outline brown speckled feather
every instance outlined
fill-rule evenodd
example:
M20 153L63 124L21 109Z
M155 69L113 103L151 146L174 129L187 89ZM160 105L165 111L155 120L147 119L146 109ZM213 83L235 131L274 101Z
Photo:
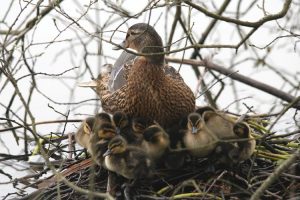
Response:
M110 92L107 88L105 81L100 78L98 82L97 92L100 97L102 105L104 111L111 113L118 111L122 111L131 117L139 117L146 118L157 121L162 127L167 127L179 121L181 117L186 116L195 109L195 98L192 91L190 89L184 82L180 75L174 68L170 67L164 63L164 55L137 56L130 65L125 67L126 84L114 92ZM129 28L125 42L125 48L131 48L141 53L163 53L162 42L160 37L154 29L154 28L147 24L139 23L141 24L136 24Z
M122 111L133 117L147 117L157 121L160 125L167 126L179 120L183 116L193 111L195 106L195 100L192 92L188 86L181 80L172 78L172 76L165 74L161 66L155 66L150 63L143 57L139 57L131 69L128 76L127 84L115 92L111 93L99 85L98 92L102 98L101 100L103 109L107 112L113 113L117 111Z

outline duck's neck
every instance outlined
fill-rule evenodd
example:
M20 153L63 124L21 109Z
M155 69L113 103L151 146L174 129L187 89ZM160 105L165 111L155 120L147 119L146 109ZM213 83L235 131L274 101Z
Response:
M145 81L149 80L151 81L158 82L162 81L164 77L164 73L163 69L164 63L162 62L154 61L148 58L141 56L135 61L134 66L134 74L132 74L136 77L139 77L140 80L144 80Z

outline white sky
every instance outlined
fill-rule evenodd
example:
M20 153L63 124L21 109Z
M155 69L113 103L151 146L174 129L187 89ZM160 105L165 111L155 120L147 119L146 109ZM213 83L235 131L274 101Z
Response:
M71 22L63 23L60 16L53 12L41 21L35 30L29 33L35 35L27 39L34 39L33 43L48 42L56 38L56 41L68 40L72 39L72 42L67 41L54 43L49 46L45 45L35 45L30 48L31 55L40 55L36 60L35 71L52 74L59 73L76 66L80 69L67 73L63 76L57 77L37 76L39 89L54 100L58 102L76 102L97 97L92 90L76 87L76 83L89 80L90 76L87 72L82 80L69 79L84 71L83 56L83 50L79 44L75 47L70 44L79 43L76 34L82 35L81 40L92 39L92 43L87 47L90 52L97 54L97 39L87 35L83 30L74 25L57 37L58 33L53 21L55 18L58 29L62 30ZM65 113L71 108L70 118L83 119L82 114L93 114L98 110L94 101L82 107L75 106L57 105L35 92L32 100L31 109L37 121L53 120L62 117L47 106L49 104L59 111ZM286 47L274 50L266 60L281 72L287 71L293 75L300 72L299 63L300 63L299 48L293 51L295 41L291 39L279 40L277 44L291 42ZM250 106L254 106L254 110L258 113L268 112L274 101L274 97L255 89L236 82L237 84L239 98L252 97L242 101ZM262 67L254 68L253 62L247 62L235 69L240 73L278 88L282 88L283 82L277 75ZM236 44L239 40L235 28L232 24L220 22L218 29L213 31L212 36L208 38L207 44ZM164 31L165 25L170 30L174 8L168 13L168 21L165 21L166 12L164 8L152 10L150 25L158 21L155 27L165 42L166 35ZM104 42L104 54L112 57L100 60L99 56L90 56L88 60L93 72L94 78L99 73L99 66L108 62L112 64L121 52L111 50L113 46ZM201 51L205 57L214 54L213 61L228 67L235 51L228 49L217 50L212 49ZM271 33L269 29L261 28L250 38L250 42L258 46L264 46L273 40L279 30L275 29ZM194 35L197 41L211 20L198 12L193 11L191 22L193 25ZM60 7L76 20L86 10L87 0L77 4L70 0L66 0ZM0 133L0 137L10 149L11 154L22 154L22 145L17 146L11 135L11 132ZM137 13L143 9L147 1L126 0L123 8L133 13ZM234 101L231 87L227 86L217 103L223 109ZM119 16L110 16L102 12L98 13L91 9L87 14L93 22L103 25L107 18L113 19ZM196 86L195 76L189 66L183 66L181 72L185 81L194 91ZM247 15L242 18L244 20L255 21L264 15L260 8L261 0L256 7ZM38 133L45 134L61 131L61 127L56 124L38 126ZM281 121L280 126L275 129L283 132L285 127L295 127L290 117L294 114L292 110ZM268 0L265 9L270 13L278 12L282 6L282 1L274 1ZM12 87L6 87L0 94L0 102L7 106L12 94ZM19 12L19 5L16 0L7 18L7 22L11 23ZM82 27L91 33L95 33L95 28L84 18L78 22ZM22 93L26 96L30 83L30 77L19 82ZM145 14L136 19L129 20L128 25L148 21L149 11ZM236 61L255 55L249 47L245 52L234 59ZM0 197L14 190L8 185L0 185ZM9 167L2 168L0 163L1 168L17 177L23 176L25 172L19 172ZM0 19L2 19L10 1L2 1L0 9ZM66 133L75 131L78 124L68 123ZM124 37L125 33L116 33L113 41L117 43ZM24 13L20 17L14 28L25 24L21 21L28 15ZM176 28L174 42L182 37L182 31ZM121 23L119 21L111 24L105 31L113 30ZM29 73L23 65L16 77ZM21 103L14 103L13 110L20 110ZM233 1L228 10L234 11L237 3ZM277 27L276 22L266 23L266 27ZM202 96L197 102L198 106L206 103ZM0 153L7 153L6 149L0 143ZM103 4L100 0L94 7L103 8ZM202 1L213 10L211 1ZM0 183L9 180L0 174ZM104 39L110 38L111 32L104 33ZM0 24L0 30L7 30L6 25ZM128 26L124 25L119 29L126 32ZM188 9L183 9L183 15L188 16ZM190 57L192 51L188 50L185 59ZM211 91L216 92L220 86L214 86ZM0 83L1 88L5 80L1 76ZM5 112L4 108L0 107L1 117ZM278 106L277 112L281 109L280 102L276 102ZM229 110L236 111L235 106L231 106ZM225 82L230 84L230 79L226 77ZM181 57L183 53L179 53L173 56ZM19 116L23 117L23 111L19 111ZM70 91L75 95L70 99ZM246 32L250 30L246 28L242 29ZM286 92L290 88L283 87ZM265 50L258 52L263 55ZM4 36L0 36L1 43ZM81 9L76 5L81 4ZM278 22L283 24L282 19ZM245 108L241 107L243 113Z

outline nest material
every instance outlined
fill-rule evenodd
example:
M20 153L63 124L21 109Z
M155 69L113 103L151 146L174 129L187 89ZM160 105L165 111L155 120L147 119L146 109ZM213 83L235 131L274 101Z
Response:
M295 152L299 147L299 141L296 139L288 139L286 135L281 136L275 135L267 132L262 122L247 120L254 131L254 137L256 137L257 143L256 151L250 159L231 167L225 166L213 166L217 168L212 170L212 163L206 158L197 159L193 158L187 159L183 166L179 169L169 169L161 168L157 169L155 177L150 182L135 189L135 195L136 199L156 199L160 200L169 199L249 199L259 186L273 173L277 166ZM106 170L98 166L94 166L90 160L85 159L66 165L63 174L69 181L82 188L105 193L106 191L108 174ZM275 182L269 186L267 190L263 193L262 199L295 199L300 198L300 157L286 172L280 174ZM88 195L76 191L62 182L57 183L53 177L43 181L38 186L39 189L44 188L42 193L35 199L61 199L65 200L70 199L89 199Z

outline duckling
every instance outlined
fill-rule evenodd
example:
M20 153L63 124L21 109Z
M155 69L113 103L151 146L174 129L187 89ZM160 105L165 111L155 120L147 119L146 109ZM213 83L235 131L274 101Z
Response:
M81 125L77 131L75 135L75 139L78 144L83 147L87 149L90 149L89 142L91 132L90 129L90 125L92 128L95 121L95 118L93 117L89 117L83 121Z
M246 123L242 122L239 122L235 124L233 128L235 133L237 137L231 139L250 139L248 140L239 141L233 142L226 142L228 141L219 142L215 150L213 155L214 163L217 164L222 164L231 167L240 162L250 158L254 151L256 144L255 140L253 138L250 133L250 128Z
M125 48L130 48L138 52L144 54L159 53L161 54L137 56L130 67L125 85L113 92L109 91L105 85L101 80L97 79L97 93L99 94L103 109L107 112L112 113L118 111L122 111L130 117L147 117L158 122L163 127L167 127L179 121L181 117L186 115L194 110L195 106L195 98L191 90L178 75L180 74L174 75L171 70L165 70L163 45L161 38L152 26L144 23L139 23L132 26L128 29L124 45Z
M92 134L89 143L90 141L90 148L91 146L90 152L93 159L98 165L106 167L104 165L104 159L103 155L107 150L109 141L117 135L115 128L111 123L102 123L104 124L96 125L93 131L94 134Z
M201 117L200 114L196 113L192 113L188 115L187 120L187 128L185 134L184 133L183 140L184 144L193 156L200 157L204 157L208 155L213 151L216 146L218 139L215 134L211 131L210 131Z
M116 128L117 133L120 134L125 131L126 132L130 130L128 130L130 126L130 121L128 117L125 113L121 111L118 111L113 114L113 123Z
M91 152L90 140L91 134L93 131L94 127L104 123L108 123L111 122L110 116L106 113L101 113L97 114L93 117L89 117L84 120L81 125L77 131L75 135L75 139L78 144L88 150L88 152Z
M235 121L227 115L221 112L217 111L209 110L207 110L202 113L202 117L205 124L207 128L217 136L220 140L225 139L229 139L236 138L236 136L233 131L233 128Z
M148 126L152 124L152 123L149 122L149 120L139 117L141 118L134 118L132 119L131 128L131 136L133 138L129 141L127 142L130 144L140 146L142 143L144 139L144 138L143 134L145 130Z
M145 148L145 150L152 160L156 161L162 157L168 149L170 143L168 134L164 131L162 127L161 127L157 124L156 124L148 127L147 127L143 133L144 140L143 141L141 145L144 150Z
M254 151L256 146L256 142L252 135L251 134L250 127L244 122L239 122L235 124L233 128L234 132L239 139L249 139L245 141L239 141L237 142L238 146L238 149L234 150L238 152L238 156L237 159L238 161L242 161L246 160L250 158ZM237 152L231 152L232 156L230 157L234 157L236 153Z
M108 150L104 153L105 161L105 165L107 169L116 173L128 179L133 180L145 178L150 178L152 175L152 161L148 156L145 151L140 148L133 146L128 146L126 140L120 136L114 138L109 142L108 146Z
M209 111L216 112L216 111L213 107L209 106L204 106L196 108L195 112L201 114L199 115L203 116L204 112Z

